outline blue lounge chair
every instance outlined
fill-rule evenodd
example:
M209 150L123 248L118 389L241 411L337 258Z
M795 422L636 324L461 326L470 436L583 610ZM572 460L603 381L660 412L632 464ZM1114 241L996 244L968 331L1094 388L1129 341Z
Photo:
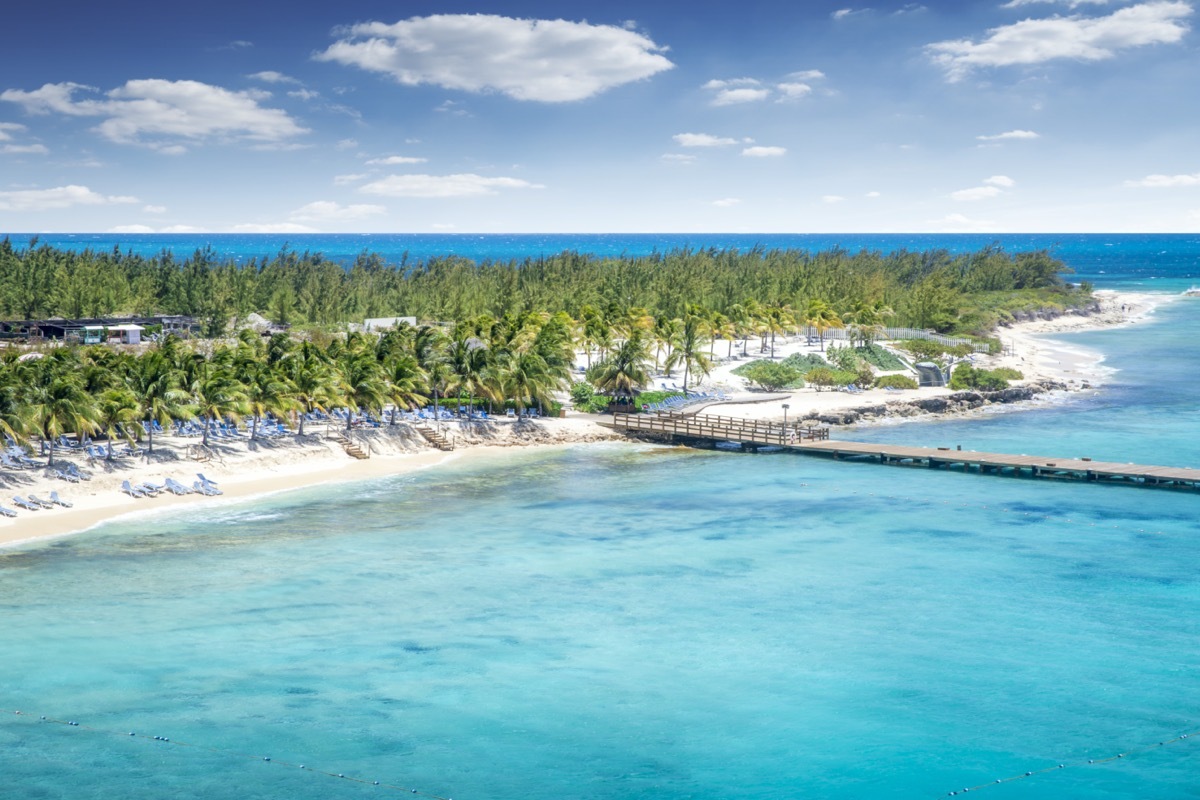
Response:
M18 516L17 512L13 511L13 510L3 506L0 506L0 515L7 517L14 517Z
M183 495L192 493L192 489L189 488L176 481L171 478L167 478L165 481L166 488L174 494L177 495Z
M206 485L210 485L215 487L218 486L218 483L208 478L202 473L197 473L197 477L201 480L200 481Z
M208 483L202 483L201 481L197 481L192 485L195 491L206 496L214 496L223 494L214 484Z
M133 498L143 498L147 496L146 493L132 486L128 480L124 480L121 486L121 490Z
M40 510L40 506L36 505L25 499L19 496L13 496L13 503L20 508L33 511Z
M50 499L52 503L65 508L69 508L74 505L61 499L56 491L52 491L50 494Z
M49 509L54 507L53 503L42 500L33 494L29 494L27 498L30 502L35 504L44 509Z

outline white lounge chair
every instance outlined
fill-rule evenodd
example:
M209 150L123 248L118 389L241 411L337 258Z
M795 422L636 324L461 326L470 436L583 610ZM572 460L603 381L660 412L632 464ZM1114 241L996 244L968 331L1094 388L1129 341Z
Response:
M0 506L0 515L7 517L14 517L18 516L17 512L4 506Z
M184 495L192 493L193 490L185 486L171 478L167 478L165 481L166 488L174 494L177 495Z
M42 500L35 495L30 494L26 497L29 501L45 509L49 509L54 507L53 503Z
M52 491L50 494L50 500L55 504L68 509L74 505L61 499L56 491Z
M124 480L121 486L122 491L135 498L143 498L147 496L146 493L132 486L128 480Z
M20 508L33 511L40 510L40 506L36 505L25 499L19 496L13 496L13 503Z

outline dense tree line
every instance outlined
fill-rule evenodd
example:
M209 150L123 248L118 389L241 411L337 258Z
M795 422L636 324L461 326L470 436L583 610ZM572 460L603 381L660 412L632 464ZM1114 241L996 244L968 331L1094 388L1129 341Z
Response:
M643 256L600 257L571 252L516 261L476 262L452 255L415 263L386 264L377 254L363 253L348 267L317 254L284 249L272 258L239 263L218 258L211 249L202 249L181 260L168 251L150 258L122 251L64 251L35 243L18 250L7 238L0 243L0 319L99 317L120 314L184 314L203 320L210 335L223 334L229 319L255 312L280 323L329 326L370 317L409 315L424 320L461 320L485 314L493 317L547 311L581 319L591 310L612 321L636 308L656 317L683 319L688 306L697 305L730 318L738 307L757 305L802 309L820 301L840 317L862 307L889 308L891 324L951 331L983 331L1007 310L1050 303L1073 305L1087 297L1063 281L1064 265L1044 251L1009 254L997 246L958 256L943 250L850 253L846 251L680 249Z

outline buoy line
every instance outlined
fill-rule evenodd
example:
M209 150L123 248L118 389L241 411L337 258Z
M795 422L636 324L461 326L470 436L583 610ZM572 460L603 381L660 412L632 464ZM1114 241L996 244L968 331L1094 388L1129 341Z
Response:
M6 710L5 713L42 723L54 724L100 734L150 742L154 741L179 747L198 749L225 756L269 763L275 766L296 768L307 773L323 775L328 777L400 792L434 800L452 800L452 798L442 796L412 788L330 771L305 764L274 759L268 755L253 755L192 742L187 742L158 735L152 735L131 731L119 731L94 727L72 720L63 720L42 715L35 717L20 710Z
M998 785L1027 779L1066 769L1093 766L1121 760L1135 754L1144 753L1183 741L1198 735L1200 731L1190 732L1152 744L1135 748L1102 758L1090 759L1069 764L1063 763L1002 778L989 782L946 792L937 797L951 797L977 791Z

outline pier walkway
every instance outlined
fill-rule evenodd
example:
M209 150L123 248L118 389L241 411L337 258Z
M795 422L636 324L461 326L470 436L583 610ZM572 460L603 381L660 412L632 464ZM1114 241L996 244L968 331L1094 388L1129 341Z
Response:
M719 416L670 413L657 415L639 414L614 414L612 421L600 423L615 430L696 444L722 442L740 443L743 447L775 446L810 455L821 455L835 459L864 459L890 465L953 469L984 474L1115 482L1138 486L1200 488L1200 469L1094 461L1088 458L1064 458L966 451L944 447L928 448L886 444L831 440L828 428Z

